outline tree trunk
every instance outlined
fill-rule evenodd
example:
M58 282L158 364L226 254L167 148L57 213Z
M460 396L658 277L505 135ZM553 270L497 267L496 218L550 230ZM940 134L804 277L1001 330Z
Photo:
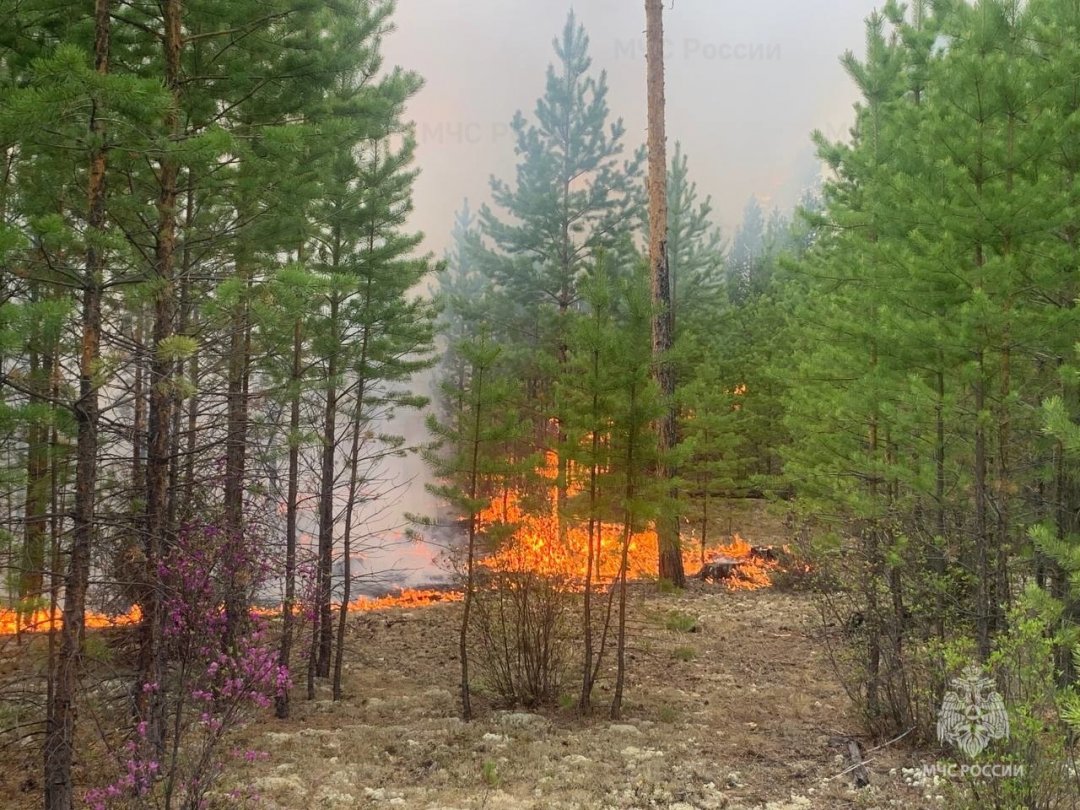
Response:
M296 575L296 553L297 519L299 492L299 446L300 408L300 380L302 372L302 339L301 320L294 323L290 401L289 446L289 465L286 508L286 535L285 590L279 663L288 668L290 664L293 636ZM289 717L289 694L283 689L276 698L276 715L280 720Z
M140 482L145 480L144 457L145 453L146 427L144 349L145 334L143 320L143 313L141 308L134 313L134 322L132 328L132 340L134 347L134 361L132 395L133 406L131 443L132 449L131 457L133 486L138 486ZM136 526L139 520L134 520Z
M352 439L349 460L349 479L343 540L343 587L339 613L332 688L334 700L340 700L344 652L344 643L349 601L351 594L351 536L355 506L359 484L358 474L361 430L364 419L364 398L366 394L367 366L370 326L365 324L362 340L355 407L352 428ZM369 276L367 284L367 299L370 303L372 283Z
M983 355L980 349L978 361L978 378L974 384L974 405L976 414L974 443L975 547L977 588L976 631L978 652L981 660L986 661L991 653L993 601L996 595L993 583L992 561L989 548L990 538L988 530L987 449L986 431L982 418L985 402L985 372Z
M599 448L599 430L595 420L599 409L599 396L594 392L592 404L594 420L591 442L592 456L589 473L589 503L587 567L584 588L583 622L584 642L583 660L584 658L582 689L580 694L578 710L583 715L589 713L591 706L591 695L594 683L593 674L593 609L592 605L594 570L599 580L601 561L594 543L598 534L598 488L599 466L597 460ZM599 351L593 351L593 368L594 378L598 378L599 366Z
M667 248L668 217L664 71L663 0L646 0L648 66L647 71L648 99L648 174L651 284L654 309L652 335L655 376L668 407L659 424L658 436L660 455L657 472L659 477L672 483L671 498L675 503L674 474L668 456L677 443L677 414L674 399L676 383L674 368L668 356L673 344L673 326ZM678 514L671 514L656 522L659 545L659 577L679 587L685 587L685 574L682 562Z
M244 502L248 413L247 398L250 363L250 333L247 305L249 274L244 256L236 255L236 271L241 281L240 299L234 305L231 320L228 373L226 461L224 488L224 516L226 537L238 548L242 547L244 528ZM247 567L245 559L242 564L230 567L229 579L225 605L226 623L225 642L229 647L243 628L248 615L247 595L249 584Z
M164 596L159 585L159 568L167 548L169 481L172 417L175 393L172 384L173 361L156 350L174 334L175 316L174 261L177 235L178 161L168 151L161 158L154 267L158 287L155 297L148 385L145 539L146 575L136 691L139 719L147 723L147 738L159 751L163 744L164 724ZM163 46L165 70L165 85L172 97L164 124L175 139L179 134L180 77L182 0L163 0Z
M328 359L327 374L328 384L325 403L319 510L318 565L318 597L319 631L317 641L318 651L316 673L318 677L329 677L330 673L333 638L332 607L332 574L334 551L334 493L336 478L335 460L337 445L336 415L337 411L337 351L333 349ZM338 329L339 303L337 293L331 292L330 326L336 335Z
M472 713L468 658L468 633L475 590L474 567L476 540L478 525L478 516L474 505L470 510L467 546L466 571L466 586L464 596L462 621L459 637L459 651L461 679L462 717L465 722L472 720ZM484 368L476 368L475 375L476 396L472 440L469 491L470 502L475 503L478 494L479 482L479 454L481 442L481 421L483 405Z
M633 514L630 506L636 494L634 467L635 462L634 447L635 438L631 433L627 445L625 498L623 535L620 553L620 562L617 585L619 594L619 604L616 649L616 676L613 699L610 709L610 719L620 720L625 679L626 624L628 554L633 532ZM635 409L635 389L630 390L630 413Z
M185 422L189 416L179 397L174 403L170 450L169 491L173 494L169 501L169 509L167 519L167 532L174 537L179 530L180 523L179 510L182 504L186 512L191 512L190 501L184 501L180 493L182 460L181 445ZM176 331L183 335L195 335L192 325L195 309L192 297L192 250L189 238L185 239L182 246L180 266L179 320ZM183 228L185 233L190 233L194 226L195 214L195 180L189 168L187 175ZM185 359L177 359L173 373L178 379L184 375Z
M42 595L44 586L45 553L48 522L47 510L49 497L49 468L48 427L35 417L30 420L26 435L26 485L24 515L24 537L19 569L18 593L22 608L31 615L39 606L38 601ZM32 347L29 360L28 386L36 392L30 402L41 403L36 394L47 394L49 371L52 365L49 358L42 358L36 347Z
M939 368L936 373L935 428L935 479L934 488L935 510L935 530L936 536L931 547L931 571L934 576L935 632L939 639L944 640L946 631L945 622L946 603L944 585L947 567L946 552L946 441L944 412L945 406L945 396L944 359L943 352L939 350Z
M101 290L105 268L105 256L99 242L106 228L106 157L104 116L95 99L91 106L89 129L90 141L93 145L89 161L87 230L89 238L86 250L79 380L79 398L74 405L74 416L77 423L76 477L71 552L64 593L63 623L50 703L44 748L44 805L47 810L72 810L74 798L72 774L76 720L76 697L83 645L86 594L89 580L94 526L99 410L94 380L100 356ZM110 0L95 0L95 70L101 76L108 75L109 69Z

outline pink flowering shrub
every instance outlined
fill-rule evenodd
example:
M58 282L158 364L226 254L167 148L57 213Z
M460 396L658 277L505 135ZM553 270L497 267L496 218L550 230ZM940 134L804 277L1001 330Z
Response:
M251 538L228 538L217 526L186 526L157 573L167 593L164 635L169 663L164 684L143 684L144 691L161 691L166 709L164 740L150 740L145 723L140 723L119 753L120 776L108 786L88 791L85 798L90 810L136 809L203 810L208 807L207 794L219 778L228 755L227 738L255 712L269 708L275 696L290 688L289 674L269 636L265 619L254 614L228 644L228 629L223 605L227 591L241 582L253 592L270 574L268 567L258 559L258 543ZM260 751L239 752L241 758L252 762L263 757ZM237 806L235 795L228 806Z

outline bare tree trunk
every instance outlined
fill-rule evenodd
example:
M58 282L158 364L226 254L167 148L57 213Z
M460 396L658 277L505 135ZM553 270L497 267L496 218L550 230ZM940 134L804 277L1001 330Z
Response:
M975 424L974 451L975 545L977 588L976 632L979 657L985 662L991 653L991 625L993 608L992 601L995 595L992 585L992 563L989 546L990 539L988 531L987 452L986 430L980 415L976 417ZM985 374L983 353L980 349L978 363L978 378L974 384L974 405L976 414L981 415L985 406Z
M931 570L935 578L934 591L935 616L934 621L936 635L944 641L946 631L945 620L946 601L944 590L944 580L947 568L946 563L946 442L944 412L945 404L944 353L939 349L939 367L935 376L936 387L935 410L935 481L934 488L935 510L935 531L937 536L932 545L931 556Z
M578 710L583 716L591 711L591 696L594 682L593 649L593 590L594 568L598 579L600 563L594 541L597 535L598 523L596 516L598 467L595 461L599 440L595 430L592 438L593 462L590 468L588 538L587 568L584 586L583 623L584 638L582 691L580 695Z
M145 480L144 462L146 431L144 344L145 337L143 312L140 308L134 314L134 322L132 326L132 340L134 347L134 361L132 393L133 408L131 441L132 445L131 461L133 486L138 486L140 482Z
M47 679L46 714L46 729L50 728L55 684L52 676L56 663L58 619L61 580L62 541L65 514L64 499L67 478L69 445L60 443L58 428L54 425L51 430L51 498L48 633L47 672L51 675ZM54 358L51 387L53 402L59 402L61 397L61 373L58 353Z
M95 99L91 106L89 131L92 148L89 161L87 234L79 379L79 397L74 406L77 434L76 480L71 554L64 592L63 623L50 703L44 748L44 805L47 810L72 810L74 797L72 774L76 720L76 694L84 640L85 604L89 578L94 526L99 410L94 379L100 354L101 292L106 258L99 242L106 228L106 154L104 117ZM109 73L110 0L95 0L95 71L103 77Z
M1001 351L1000 370L1001 377L999 390L1000 398L997 431L997 451L995 461L995 478L993 490L996 495L996 516L994 536L995 573L992 622L992 631L996 633L1005 627L1007 611L1011 604L1012 598L1009 575L1012 491L1010 450L1011 432L1010 406L1011 364L1010 334L1007 327L1003 339L1004 346Z
M337 350L333 349L328 360L327 375L328 384L325 403L319 510L318 565L318 601L319 631L317 641L318 651L316 673L318 677L329 677L330 673L333 639L332 602L332 575L334 551L334 492L336 480L335 460L337 445L336 417L338 404L337 381ZM338 329L339 305L337 293L331 292L330 318L331 328L336 333Z
M248 321L247 300L249 278L245 257L238 255L236 259L236 270L241 282L240 300L234 304L231 320L228 372L226 460L224 488L224 512L225 532L231 543L241 543L245 528L243 511L248 417L248 390L250 346L250 330ZM247 571L234 568L230 572L225 606L226 620L225 642L227 646L232 644L238 633L242 632L248 614L247 595Z
M472 713L468 658L468 634L475 591L474 567L478 524L478 516L474 506L470 512L467 547L466 570L466 586L464 596L462 621L459 638L459 655L461 666L461 681L462 719L469 722L472 718ZM477 368L474 383L476 389L469 490L469 502L475 502L479 489L479 453L481 441L481 421L483 404L484 368Z
M31 613L40 606L37 602L43 593L46 539L48 522L47 510L49 495L49 470L48 427L35 418L30 420L26 435L26 484L24 514L24 538L20 561L18 593L22 606ZM31 348L28 378L29 386L35 393L32 402L42 402L37 396L46 394L48 389L49 370L52 364L49 357L42 358L37 346Z
M351 593L351 536L358 485L358 473L361 427L363 423L364 403L368 370L367 366L371 332L371 301L373 282L370 272L366 278L365 291L364 324L362 335L353 424L352 444L349 459L349 478L343 544L343 588L337 632L337 646L332 683L333 700L340 700L346 624ZM376 244L376 221L372 219L367 237L367 247L370 254L374 252ZM374 146L374 164L378 165L378 142Z
M677 414L674 399L676 383L674 368L669 357L673 342L673 319L667 250L668 224L663 22L663 0L646 0L647 39L648 135L648 174L651 284L654 309L652 335L655 376L669 408L660 421L658 433L660 456L657 473L659 477L672 483L671 497L674 503L674 472L667 457L677 443ZM657 522L659 553L659 577L679 587L685 587L685 574L682 561L678 514L671 514Z
M610 709L610 718L616 720L620 718L622 705L625 677L626 619L627 597L627 575L629 547L633 532L633 513L630 506L636 494L634 466L636 462L634 451L635 438L631 433L627 442L625 502L623 519L624 523L618 577L619 606L616 645L616 678L612 703ZM636 406L635 399L636 391L631 387L630 394L630 408L631 414Z
M180 493L182 459L181 446L185 422L189 415L179 398L174 402L171 432L169 481L169 491L173 494L169 501L167 521L167 530L171 536L177 535L180 523L180 506L190 513L191 505L183 500ZM192 323L195 309L192 293L192 252L190 239L184 238L181 252L180 273L179 318L177 333L184 335L193 335ZM186 179L185 208L183 227L185 233L190 233L194 227L195 211L195 180L189 168ZM178 359L175 363L174 373L177 378L184 376L185 359Z
M183 509L182 514L177 507L172 511L184 521L189 520L195 512L195 462L198 435L199 389L200 366L198 348L186 360L189 389L186 402L182 408L178 402L174 442L176 457L173 469L179 474L180 457L179 452L181 435L184 439L183 484L177 480L173 482L179 495L172 501ZM194 259L190 239L184 239L182 262L183 285L180 330L185 334L194 335L198 332L199 310L193 290L194 285L191 272ZM184 225L186 233L194 228L196 215L195 175L189 167L187 174ZM182 374L185 360L178 364L178 372Z
M159 749L163 743L164 725L164 602L158 569L167 548L169 481L172 417L175 395L172 384L173 360L156 350L163 342L174 335L175 316L174 264L177 233L178 163L173 155L166 153L161 160L159 175L160 188L156 207L158 215L154 267L158 287L155 297L148 385L146 487L146 516L145 527L146 583L143 595L143 619L138 660L137 707L140 720L147 723L147 738ZM179 135L180 65L182 42L182 0L163 0L163 48L165 69L164 82L172 97L164 122L167 130L175 137Z
M348 612L348 605L351 595L351 537L358 484L358 468L362 419L360 401L353 419L351 448L349 459L350 472L343 537L343 581L337 628L332 683L332 700L340 700L342 693L341 685L343 669L344 645Z
M280 664L286 667L290 666L293 637L296 578L296 555L299 459L300 393L302 339L301 320L294 323L293 340L290 403L289 462L286 508L286 539L285 586L280 653ZM289 696L287 690L281 690L276 699L276 715L280 720L289 717Z
M600 442L599 427L597 423L599 416L599 394L594 391L592 401L593 429L591 439L591 449L592 455L589 474L589 506L587 567L584 588L583 627L584 639L582 687L579 699L578 712L583 715L590 711L593 685L593 608L592 604L594 569L597 569L597 579L601 562L594 543L597 534L598 488L598 457ZM598 384L600 369L600 352L595 347L592 352L592 371L594 384Z

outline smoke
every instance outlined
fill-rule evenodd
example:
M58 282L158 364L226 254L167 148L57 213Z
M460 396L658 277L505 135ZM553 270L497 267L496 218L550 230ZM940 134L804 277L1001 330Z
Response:
M809 137L816 128L835 141L846 137L857 92L838 61L845 49L858 50L864 40L863 21L879 0L837 0L825 5L786 0L755 4L728 0L680 0L665 14L669 141L681 141L700 191L713 197L715 215L726 233L733 234L748 197L757 196L765 208L791 209L822 171ZM518 109L529 115L544 88L546 66L553 60L552 40L563 27L571 4L533 0L399 0L395 31L385 42L386 63L417 71L427 83L409 105L408 117L415 122L420 176L416 183L411 227L425 234L424 249L442 256L449 243L453 216L464 198L481 203L489 200L489 177L513 178L516 160L509 122ZM365 521L372 546L357 562L378 589L392 584L423 584L447 576L437 559L443 547L436 533L428 532L429 543L405 540L406 513L434 516L439 506L425 488L430 472L416 454L388 461L385 472L392 492ZM572 8L590 35L594 70L607 72L612 120L622 116L627 128L628 151L643 143L646 130L644 5L623 0L578 0ZM423 412L400 411L385 430L405 436L411 446L428 441ZM433 388L433 373L416 380L422 388Z
M751 3L733 0L679 0L666 12L668 140L682 142L701 192L712 195L719 224L731 235L747 199L754 194L769 207L792 208L817 169L809 134L817 128L833 139L846 138L857 91L838 61L845 49L860 52L864 38L863 21L881 0L836 0L825 5L793 0ZM415 122L421 175L417 182L413 226L427 234L427 247L440 255L447 244L453 213L464 199L486 202L490 175L511 179L516 162L508 123L517 109L529 115L544 88L544 71L554 56L550 43L563 26L571 4L533 0L400 0L396 14L397 30L385 42L387 62L420 72L427 84L409 105L408 116ZM612 116L624 118L629 149L644 141L646 116L643 4L622 0L576 0L572 8L590 35L594 69L607 71Z
M383 459L375 470L369 483L376 497L360 506L358 526L360 530L359 549L352 557L353 594L379 596L396 587L416 587L446 582L449 578L446 566L439 561L445 550L447 538L426 529L417 531L409 516L435 517L439 504L426 487L432 481L430 469L419 451L432 441L425 423L430 407L422 409L398 408L391 418L377 426L378 432L405 437L404 454ZM415 375L408 387L415 393L433 398L436 372L429 370Z

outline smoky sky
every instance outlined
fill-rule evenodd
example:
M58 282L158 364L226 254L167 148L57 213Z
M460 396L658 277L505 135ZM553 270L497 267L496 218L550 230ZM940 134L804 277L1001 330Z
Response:
M691 172L701 191L712 196L716 219L730 237L748 198L755 194L766 207L790 208L819 171L809 134L817 127L834 139L846 137L857 93L838 61L845 49L863 55L864 19L881 0L668 0L665 18L669 150L679 140L689 157ZM398 0L395 31L386 42L386 63L418 71L427 83L409 105L408 117L416 123L420 175L416 187L413 226L426 234L426 247L442 255L455 211L467 196L474 207L487 200L490 175L511 179L515 165L514 146L508 123L518 109L530 115L544 88L546 66L555 59L552 44L572 7L589 34L594 70L607 70L611 113L624 119L628 149L644 143L646 123L644 35L644 4L637 0Z

